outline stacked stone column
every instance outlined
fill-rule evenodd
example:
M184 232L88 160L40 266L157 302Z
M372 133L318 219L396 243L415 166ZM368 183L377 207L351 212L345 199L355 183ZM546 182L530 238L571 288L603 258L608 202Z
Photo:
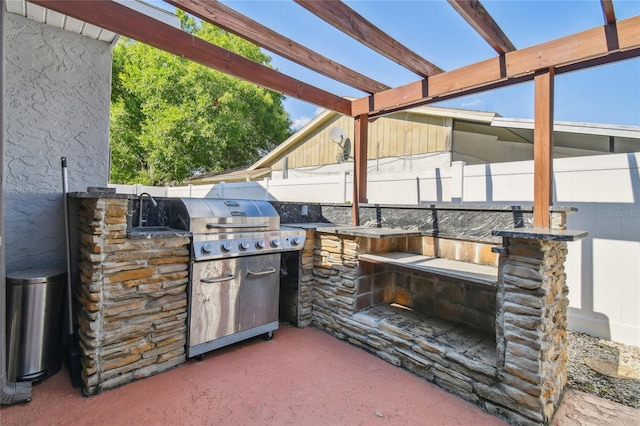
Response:
M143 239L127 239L128 199L89 198L82 201L79 218L79 254L80 284L75 292L78 306L76 316L82 364L82 386L84 395L91 395L138 379L156 374L184 363L185 359L188 266L190 238L186 237Z
M358 242L356 237L340 237L333 235L319 233L314 251L313 322L314 326L333 332L340 338L345 338L340 332L341 327L336 318L348 317L354 313L356 288Z
M566 341L568 294L564 264L567 252L566 242L531 239L509 238L508 253L501 255L499 265L499 288L497 296L497 333L498 367L500 374L499 385L491 387L478 384L475 390L486 400L485 405L489 411L505 416L519 424L549 424L560 400L567 377L566 363L568 355Z
M313 274L314 266L314 260L315 230L307 230L305 242L303 249L300 254L300 277L298 295L297 320L298 327L302 328L311 325L312 321L313 299L313 290L314 278Z

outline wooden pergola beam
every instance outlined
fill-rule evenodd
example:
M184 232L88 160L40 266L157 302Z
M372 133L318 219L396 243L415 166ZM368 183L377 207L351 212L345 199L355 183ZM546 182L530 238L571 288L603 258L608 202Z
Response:
M368 129L369 121L368 117L365 113L364 115L356 116L354 122L354 173L352 213L352 220L354 225L359 225L359 204L367 202L367 173L368 155L367 151L368 143Z
M298 4L341 31L380 54L419 75L425 77L442 73L443 70L420 56L381 30L341 1L333 0L293 0Z
M601 5L606 24L613 24L616 20L613 3L612 0L601 0Z
M618 43L615 50L611 50L608 43L607 26L598 27L548 42L508 53L504 55L440 74L402 86L353 101L352 115L360 115L365 113L378 114L425 104L439 100L445 97L457 97L471 93L533 80L535 72L540 69L555 68L557 74L567 71L573 71L617 60L640 56L640 15L617 22L615 28Z
M204 20L285 58L335 80L367 93L376 93L391 88L386 85L325 57L302 45L241 14L217 1L193 0L163 0Z
M224 49L111 0L80 0L76 1L60 0L29 0L33 3L117 33L225 73L251 82L263 87L286 94L347 115L351 115L351 101L300 81Z
M140 41L174 54L190 59L212 68L299 99L348 115L355 116L365 114L376 115L481 91L532 80L536 70L553 67L557 74L640 56L640 16L618 21L613 26L607 25L513 52L455 70L438 74L397 88L386 90L352 102L246 59L110 0L85 0L79 1L51 0L32 0L37 4ZM314 5L325 1L313 1Z
M554 72L552 68L536 74L534 80L535 84L534 128L534 199L533 212L534 228L550 228L550 208L552 204L553 188L553 125L554 95Z
M477 0L448 0L449 4L469 23L498 54L504 54L516 50L515 47L481 3Z

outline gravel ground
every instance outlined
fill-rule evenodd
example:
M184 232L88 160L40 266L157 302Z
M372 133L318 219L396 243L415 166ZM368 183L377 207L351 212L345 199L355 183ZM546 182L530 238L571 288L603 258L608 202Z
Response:
M568 332L568 355L568 387L616 402L640 410L640 347L629 346L595 337L582 333Z

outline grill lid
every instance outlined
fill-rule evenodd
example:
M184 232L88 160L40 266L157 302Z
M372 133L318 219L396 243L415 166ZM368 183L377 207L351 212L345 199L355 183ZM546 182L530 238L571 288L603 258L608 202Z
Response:
M192 233L244 232L245 231L262 231L279 230L280 218L274 207L266 201L260 200L205 199L195 198L179 198L184 208L180 215Z

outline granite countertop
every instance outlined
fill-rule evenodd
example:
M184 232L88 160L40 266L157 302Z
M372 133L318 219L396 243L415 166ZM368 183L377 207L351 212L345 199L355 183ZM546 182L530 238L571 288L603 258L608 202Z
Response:
M569 230L557 230L542 228L515 228L517 229L501 230L496 230L492 231L492 235L501 237L527 239L557 241L576 241L586 237L589 234L585 231Z
M337 225L333 223L325 222L311 222L309 223L281 223L281 227L296 228L312 231L317 230L323 228L336 228L342 225Z
M415 230L408 230L393 228L380 228L357 226L334 226L332 227L324 227L317 229L317 232L324 233L331 233L339 235L343 235L372 238L389 238L400 237L421 236L422 232Z
M189 231L166 227L158 227L151 226L147 227L135 227L127 230L128 239L145 239L168 238L191 237L192 233Z
M139 197L134 194L127 194L117 193L110 191L90 191L86 192L71 192L67 195L72 198L102 198L125 199L134 199Z

